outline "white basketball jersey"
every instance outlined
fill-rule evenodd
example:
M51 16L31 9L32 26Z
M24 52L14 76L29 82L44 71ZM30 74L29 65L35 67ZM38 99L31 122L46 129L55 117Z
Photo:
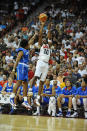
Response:
M48 44L43 44L40 50L40 51L38 59L45 62L49 62L50 56L50 49Z

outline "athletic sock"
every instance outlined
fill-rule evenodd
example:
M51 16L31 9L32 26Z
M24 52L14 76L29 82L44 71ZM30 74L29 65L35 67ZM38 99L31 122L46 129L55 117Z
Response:
M71 109L68 109L68 112L71 112Z
M63 109L59 108L59 111L62 112L62 110Z
M11 98L14 98L15 97L15 93L12 93L11 96Z
M25 95L24 100L25 101L27 101L27 97Z
M37 110L37 112L40 113L40 107L38 105Z

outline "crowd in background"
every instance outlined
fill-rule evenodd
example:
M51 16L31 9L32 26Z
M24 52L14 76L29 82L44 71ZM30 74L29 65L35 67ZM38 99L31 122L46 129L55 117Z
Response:
M69 78L73 86L77 88L81 86L82 78L87 77L87 22L86 15L87 11L86 9L78 10L78 7L73 4L66 8L67 7L61 7L58 5L51 4L50 6L46 7L45 11L48 17L47 22L46 20L45 26L43 32L43 37L45 37L48 31L47 26L50 21L51 23L52 44L51 49L51 55L49 63L49 70L46 78L50 80L50 84L53 85L53 81L57 79L57 84L62 90L66 85L65 86L65 81L68 77ZM0 37L0 87L4 88L5 87L14 65L17 56L16 49L19 48L21 39L25 39L30 40L36 30L39 31L40 27L40 22L38 18L38 16L36 16L29 21L25 23L23 23L24 19L26 19L27 15L29 12L29 6L23 5L21 10L23 14L22 17L17 13L20 13L17 3L16 1L14 4L14 15L13 19L11 18L11 22L6 21L6 26L10 24L10 22L14 25L15 23L15 19L17 23L20 23L18 27L14 29L15 30L11 33L7 33L2 37ZM30 53L29 72L28 71L29 77L29 81L33 78L35 70L36 62L37 62L39 53L38 36L35 40L33 45L29 48ZM15 77L13 81L14 84L16 81L16 74L15 72ZM36 3L32 3L33 6ZM37 86L39 82L37 80Z
M5 1L1 1L0 6L0 37L4 36L6 33L13 31L13 29L14 27L19 25L24 22L27 18L27 16L28 16L35 11L36 11L37 7L42 3L40 2L44 3L40 0L31 0L33 1L29 0L21 0L23 1L19 0L20 1L12 0L10 3L9 0L6 0L6 3L3 2Z

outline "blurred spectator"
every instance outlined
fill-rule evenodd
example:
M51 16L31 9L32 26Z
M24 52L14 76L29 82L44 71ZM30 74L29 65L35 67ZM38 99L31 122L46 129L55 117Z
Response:
M9 77L7 82L5 83L3 87L2 92L3 95L8 94L10 95L12 93L13 89L13 79L10 77Z
M81 76L82 78L86 73L87 75L87 72L83 65L81 64L80 63L78 72Z
M28 78L30 80L33 78L35 69L33 66L33 64L29 64L29 67Z
M12 57L10 52L8 52L5 58L6 62L6 63L9 67L13 67L13 55Z
M6 82L7 84L7 76L5 75L3 75L3 80L0 81L0 85L3 87Z
M0 68L0 81L4 80L3 79L3 70L4 69Z
M61 70L60 69L57 79L59 83L62 83L63 81L64 76L63 75L63 71ZM60 85L59 84L59 86L60 86Z

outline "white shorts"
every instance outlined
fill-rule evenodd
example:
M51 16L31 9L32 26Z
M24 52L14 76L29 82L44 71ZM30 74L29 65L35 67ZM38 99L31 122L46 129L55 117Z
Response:
M36 67L35 76L40 77L41 82L42 81L45 81L48 71L49 66L48 63L38 60L37 63Z

